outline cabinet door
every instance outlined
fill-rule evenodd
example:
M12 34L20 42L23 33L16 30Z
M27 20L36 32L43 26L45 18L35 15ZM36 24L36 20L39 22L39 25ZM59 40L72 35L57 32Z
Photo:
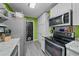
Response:
M45 53L45 39L43 37L41 40L41 48Z
M70 11L71 9L71 3L59 3L57 7L58 9L58 15L61 15Z
M51 9L50 12L50 18L56 17L58 14L58 10L57 5Z
M50 10L50 18L56 17L65 13L71 10L72 8L71 9L72 4L70 3L60 3L58 4Z
M79 54L69 49L67 49L67 56L79 56Z
M73 6L73 25L79 25L79 3L74 3Z

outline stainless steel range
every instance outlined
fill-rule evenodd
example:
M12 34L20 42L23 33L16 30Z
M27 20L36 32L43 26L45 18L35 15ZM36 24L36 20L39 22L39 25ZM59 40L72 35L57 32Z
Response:
M46 53L51 56L66 56L66 49L65 44L66 44L74 40L75 38L73 34L75 33L60 32L54 32L53 38L49 39L51 38L45 37L46 41L45 39L45 53Z

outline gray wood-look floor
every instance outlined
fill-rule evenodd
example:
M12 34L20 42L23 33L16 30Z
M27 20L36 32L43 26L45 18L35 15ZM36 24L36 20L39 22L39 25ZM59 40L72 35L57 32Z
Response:
M45 56L45 55L42 51L40 47L40 44L38 42L28 41L26 43L26 56Z

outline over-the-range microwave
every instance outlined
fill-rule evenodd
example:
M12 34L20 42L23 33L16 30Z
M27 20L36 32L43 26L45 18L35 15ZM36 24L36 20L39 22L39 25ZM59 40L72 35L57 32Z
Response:
M72 10L69 11L59 16L49 19L49 26L56 25L72 25Z

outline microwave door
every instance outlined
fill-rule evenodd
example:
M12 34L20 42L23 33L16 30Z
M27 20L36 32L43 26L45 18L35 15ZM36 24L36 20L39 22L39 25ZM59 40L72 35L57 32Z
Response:
M62 24L63 23L62 19L62 15L57 17L56 16L53 20L52 18L52 24L55 25Z

